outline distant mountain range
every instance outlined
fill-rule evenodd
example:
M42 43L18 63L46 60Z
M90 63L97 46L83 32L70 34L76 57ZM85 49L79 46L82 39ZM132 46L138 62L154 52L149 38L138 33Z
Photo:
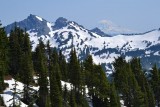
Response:
M75 47L78 56L80 60L83 60L89 54L91 54L95 63L100 64L103 66L106 71L107 76L108 75L112 72L113 68L112 64L115 58L119 56L123 56L128 60L129 60L133 57L140 57L142 60L142 64L144 69L150 69L153 64L156 63L160 68L160 29L156 29L149 32L138 34L133 34L121 35L121 34L114 36L108 35L110 34L105 33L98 28L95 28L91 30L89 30L85 28L77 23L73 21L70 21L62 17L58 18L54 23L48 21L38 16L30 14L32 15L29 16L25 19L16 23L16 25L23 29L26 29L29 34L30 34L30 38L32 42L33 47L33 51L38 43L38 39L42 39L45 43L49 39L52 47L56 47L60 50L61 49L63 53L66 57L68 60L71 48ZM5 29L7 33L11 33L9 31L15 27L15 23L13 23L6 26Z
M106 33L114 36L118 34L125 34L136 32L133 30L131 30L124 27L118 25L109 20L105 19L100 21L99 22L98 28L104 32Z

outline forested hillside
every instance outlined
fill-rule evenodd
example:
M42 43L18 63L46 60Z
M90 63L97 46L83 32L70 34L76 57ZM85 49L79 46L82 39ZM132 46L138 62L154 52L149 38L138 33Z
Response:
M119 107L123 106L130 107L149 107L160 106L160 72L155 64L149 72L145 73L142 68L140 58L133 58L129 61L127 61L122 57L115 58L113 65L114 66L113 75L109 81L107 77L100 64L95 64L93 61L92 55L88 54L84 60L80 60L74 47L73 46L71 50L69 56L69 60L67 61L61 50L51 47L50 40L45 44L42 39L37 40L39 42L34 51L32 51L32 44L30 40L29 35L26 31L21 29L15 25L15 29L11 30L8 37L4 29L0 24L0 90L1 96L3 96L5 90L9 85L5 82L7 77L14 78L15 82L11 91L12 98L7 102L12 101L11 107L22 107L21 103L17 102L16 98L17 99L25 104L29 107L36 107L34 106L43 107L102 107ZM17 82L23 83L23 91L20 93L17 92ZM1 97L0 98L0 106L5 106L4 97ZM69 89L66 85L62 85L62 81L67 84L67 83L71 84ZM34 86L38 87L38 90L33 89Z

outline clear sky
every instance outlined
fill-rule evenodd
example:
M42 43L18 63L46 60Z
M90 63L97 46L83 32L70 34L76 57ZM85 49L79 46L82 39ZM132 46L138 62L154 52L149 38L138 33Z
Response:
M138 32L142 32L150 30L156 28L160 28L160 0L1 0L0 5L0 19L3 25L6 25L11 23L15 21L19 21L26 18L30 14L34 14L42 17L49 21L53 22L59 17L64 17L70 20L76 21L77 22L85 27L89 29L96 27L101 20L109 20L116 24L124 27L130 29L134 30Z

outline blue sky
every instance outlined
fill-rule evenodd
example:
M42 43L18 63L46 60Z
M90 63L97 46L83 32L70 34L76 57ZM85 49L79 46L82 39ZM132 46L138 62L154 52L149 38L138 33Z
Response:
M116 24L121 26L138 32L142 32L150 30L156 28L160 28L160 0L2 0L0 6L0 19L3 25L6 25L11 23L15 21L19 21L26 18L29 14L34 14L42 17L49 21L53 22L59 17L64 17L70 20L76 21L77 22L85 27L89 29L91 29L99 25L100 20L109 20Z

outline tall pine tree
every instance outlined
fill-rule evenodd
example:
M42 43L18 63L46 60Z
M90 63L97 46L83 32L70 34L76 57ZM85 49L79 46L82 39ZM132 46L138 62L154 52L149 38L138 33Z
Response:
M158 70L156 64L152 67L151 74L151 81L150 79L151 86L153 90L156 102L156 105L159 107L160 105L160 78Z
M39 73L38 85L40 86L39 91L39 106L41 107L45 107L48 96L48 90L47 85L48 87L47 72L47 60L45 54L45 47L44 43L40 40L39 42L39 46L36 48L37 58L37 63L38 67L37 69Z
M72 49L70 55L69 68L69 72L68 70L69 74L70 81L73 85L74 90L79 91L79 88L81 79L79 78L81 78L80 75L80 67L76 53L76 50L74 49Z
M118 94L115 88L114 82L110 84L110 106L113 107L121 107L120 103L120 99Z
M68 76L67 69L67 65L64 55L63 56L61 49L59 52L59 61L58 59L59 66L61 73L63 82L64 81L68 81Z
M114 75L114 79L116 87L117 88L119 93L122 95L122 99L124 100L124 105L129 107L132 106L145 106L144 101L144 95L141 90L139 86L138 85L137 81L133 72L132 73L131 65L125 61L122 57L118 57L115 61L113 65L114 65L115 71Z
M146 107L151 107L155 106L155 102L154 98L153 93L149 84L147 78L146 78L141 66L140 59L141 58L133 58L130 62L132 71L134 74L139 86L140 86L142 93L143 91L144 97L145 102L144 100L144 102Z
M59 86L58 82L60 81L57 81L56 76L56 71L54 70L56 70L53 64L51 66L50 82L50 93L51 107L62 107L62 94L60 89Z
M4 29L0 23L0 93L3 91L4 87L4 73L5 75L8 71L8 39L4 30Z
M30 89L30 87L29 87L33 80L33 65L32 61L31 46L29 36L25 31L24 36L24 42L22 50L23 50L22 58L22 62L21 66L22 64L22 69L21 73L22 81L24 84L24 98L23 96L24 102L26 102L28 105L30 101L31 103L30 99L31 100L29 93Z

